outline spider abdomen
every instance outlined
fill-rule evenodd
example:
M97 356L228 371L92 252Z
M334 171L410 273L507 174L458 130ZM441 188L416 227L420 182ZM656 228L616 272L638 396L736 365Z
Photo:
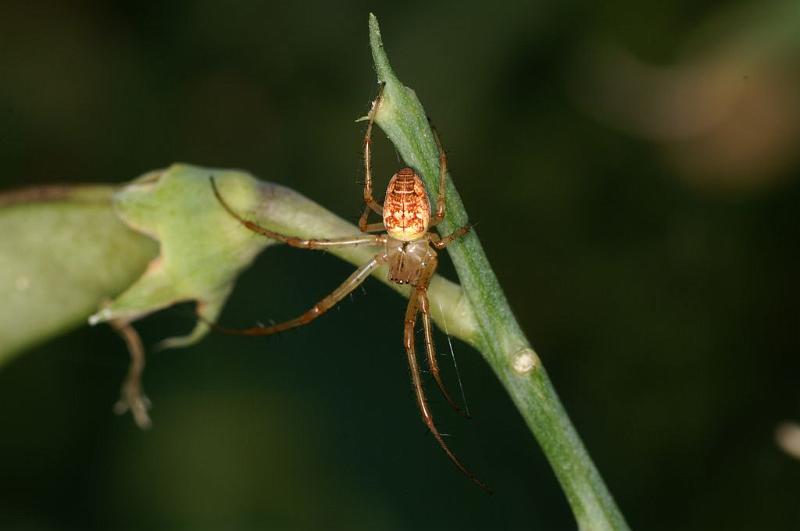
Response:
M419 239L426 234L430 222L431 210L427 193L423 182L412 168L404 168L395 174L389 182L383 207L384 225L390 236L401 241L411 241Z

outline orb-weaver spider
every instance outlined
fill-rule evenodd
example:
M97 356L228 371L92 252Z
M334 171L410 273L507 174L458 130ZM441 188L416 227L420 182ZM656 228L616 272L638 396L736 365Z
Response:
M445 218L445 182L447 170L447 159L438 136L434 134L439 153L439 187L435 214L431 217L431 205L422 179L412 168L406 167L394 174L389 182L383 206L373 198L371 160L371 138L374 121L383 97L382 85L369 113L364 142L365 183L364 192L365 209L359 221L360 236L330 239L303 239L274 232L244 218L225 201L212 177L211 182L215 196L227 212L249 230L295 247L309 249L325 249L338 246L381 246L381 250L353 273L336 289L300 316L275 325L236 329L214 326L220 332L251 336L269 335L307 324L330 309L365 281L382 264L388 265L389 280L399 284L407 284L412 288L405 316L404 342L417 404L424 422L448 457L461 472L483 489L490 492L487 486L462 464L448 446L435 424L423 387L421 373L416 356L414 331L418 315L422 314L425 347L430 371L445 398L456 411L462 412L447 391L441 378L435 351L427 290L438 264L437 252L470 230L467 224L444 237L430 231ZM367 223L371 210L382 216L383 222ZM387 233L378 235L368 233L379 231Z

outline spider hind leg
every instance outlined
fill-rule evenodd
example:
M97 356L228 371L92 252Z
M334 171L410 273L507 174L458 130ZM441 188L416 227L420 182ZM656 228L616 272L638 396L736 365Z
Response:
M422 315L425 345L428 363L430 371L437 385L445 399L455 411L469 419L469 414L454 401L447 389L441 377L435 350L435 345L433 339L433 333L429 309L429 301L425 292L419 291L417 295L419 298L419 311Z
M492 490L473 473L463 465L448 446L435 424L434 418L427 402L427 398L423 387L420 369L416 357L414 329L419 308L418 295L412 292L407 309L404 328L404 340L415 398L423 421L451 462L468 478L487 493L492 494Z

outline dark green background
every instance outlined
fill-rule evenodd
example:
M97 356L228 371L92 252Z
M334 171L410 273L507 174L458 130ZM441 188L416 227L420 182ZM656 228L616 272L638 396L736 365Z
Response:
M415 89L442 133L457 186L518 318L544 361L582 437L633 529L747 530L800 528L800 464L777 449L772 432L780 421L800 418L798 165L795 161L764 180L757 170L746 187L695 186L665 159L660 146L612 128L575 100L575 85L592 88L581 58L601 43L617 45L659 65L680 61L685 37L719 11L711 2L499 2L397 2L394 6L316 1L293 5L241 2L2 2L0 9L0 181L4 187L60 182L122 182L175 161L247 169L262 178L288 185L353 221L360 214L361 126L352 121L365 113L376 88L367 41L367 13L376 11L390 57L400 78ZM502 389L476 351L455 340L453 346L474 420L464 422L432 391L433 406L456 454L497 491L489 498L452 468L420 422L411 393L401 340L403 300L372 279L356 295L310 327L263 339L211 336L195 347L150 355L145 384L153 404L154 429L146 433L110 411L128 362L124 346L108 328L84 328L26 353L0 372L0 528L21 530L201 529L574 529L573 519L548 465ZM276 247L267 251L241 279L222 321L237 325L294 316L333 288L353 267L323 254ZM192 326L192 309L184 305L150 317L138 326L148 344ZM380 184L401 164L380 134L375 164ZM447 353L447 338L440 333L437 344Z

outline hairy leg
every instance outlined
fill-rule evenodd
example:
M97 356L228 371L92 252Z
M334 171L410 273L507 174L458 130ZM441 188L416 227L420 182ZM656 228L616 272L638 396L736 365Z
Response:
M385 84L382 82L377 96L368 115L368 123L364 140L364 155L365 177L364 189L363 193L365 202L368 208L373 210L379 215L383 215L383 207L373 198L371 163L371 141L372 131L376 114L382 101ZM367 210L362 217L362 222L366 225Z
M384 243L385 239L383 236L373 235L364 235L349 237L329 239L303 239L286 235L264 228L257 224L242 217L225 201L220 192L213 177L210 177L211 182L214 194L221 205L228 213L245 227L250 230L266 237L280 241L294 247L309 249L324 249L337 246L372 245L378 245Z
M470 231L472 226L468 224L457 229L449 235L441 237L434 233L430 233L431 243L437 250L443 249L455 240L463 236Z
M271 335L286 330L304 325L309 323L330 309L366 280L372 272L384 262L384 255L377 255L354 272L338 287L332 292L299 317L271 326L258 326L249 328L237 329L222 327L211 323L212 328L220 332L234 335L257 336Z
M386 230L383 222L368 223L368 217L371 210L370 206L366 205L363 213L359 220L359 228L362 233L367 233L371 232L384 231Z
M431 227L435 226L443 220L445 216L445 202L447 163L447 158L437 131L433 124L429 121L431 128L439 153L439 184L437 194L437 205L436 212L430 224Z
M417 290L412 296L416 295L419 299L419 310L422 315L423 326L426 351L429 368L437 385L448 403L459 413L466 416L464 410L457 405L448 392L441 377L433 339L433 333L430 315L429 301L425 291L421 290Z
M455 466L467 477L491 495L491 490L461 463L445 442L443 437L436 427L432 413L428 405L422 382L420 371L416 357L415 346L414 329L419 308L418 297L411 295L406 313L404 329L404 342L411 374L412 383L418 407L423 421L448 457Z

